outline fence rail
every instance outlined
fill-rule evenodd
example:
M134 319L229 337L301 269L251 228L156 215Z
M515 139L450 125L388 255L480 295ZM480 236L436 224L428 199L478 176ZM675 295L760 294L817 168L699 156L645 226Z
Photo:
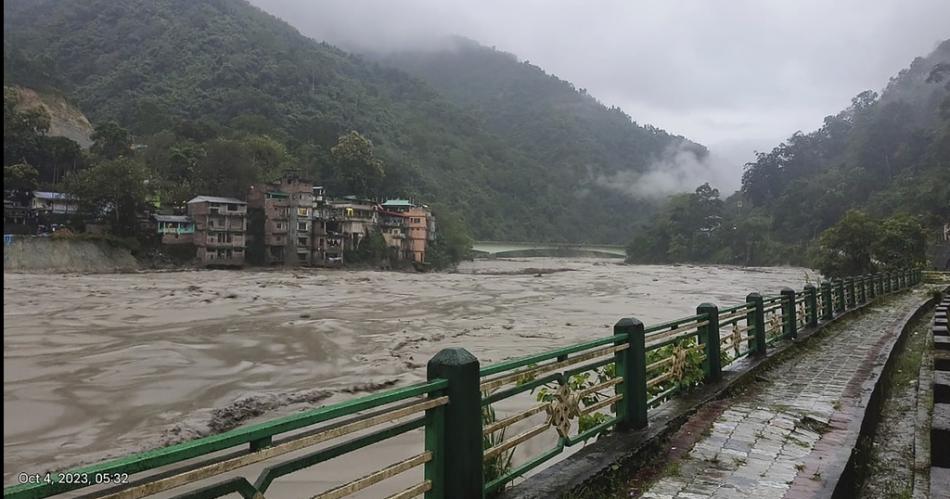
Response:
M799 332L884 295L918 284L922 275L917 269L821 282L820 286L806 285L801 292L786 288L778 295L764 296L752 292L744 303L721 309L707 302L698 306L695 315L647 327L634 318L621 319L610 336L484 367L465 349L444 349L427 363L428 382L382 392L210 436L65 472L33 475L32 482L4 488L5 499L43 498L91 487L96 497L138 498L190 485L179 497L206 498L236 493L246 498L263 497L275 479L422 428L422 451L313 496L324 499L345 497L421 466L423 479L388 497L393 498L479 498L491 494L571 447L614 429L637 429L647 427L650 411L684 391L721 379L722 367L747 356L762 356L775 342L796 338ZM269 463L253 483L241 476L218 476L264 461ZM543 438L552 443L543 450L514 458L514 451L525 442ZM514 398L527 395L534 399L527 404ZM109 484L127 476L133 479L127 483Z

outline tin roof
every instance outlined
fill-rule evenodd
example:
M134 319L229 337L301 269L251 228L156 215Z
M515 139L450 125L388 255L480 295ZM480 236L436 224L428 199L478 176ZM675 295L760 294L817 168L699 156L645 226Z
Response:
M188 204L205 202L218 203L243 204L247 202L239 200L235 198L210 196L199 195L188 201Z
M164 215L156 214L152 216L156 221L163 222L193 223L192 217L185 215Z
M404 199L391 199L393 200L388 200L383 203L382 206L387 207L414 207L413 203L408 200Z
M43 199L56 200L71 200L72 196L64 193L44 191L34 191L33 194L35 198Z

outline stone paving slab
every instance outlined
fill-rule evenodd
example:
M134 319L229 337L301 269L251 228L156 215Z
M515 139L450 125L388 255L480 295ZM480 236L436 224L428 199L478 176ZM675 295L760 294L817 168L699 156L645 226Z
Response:
M882 336L894 334L897 325L922 302L919 293L906 293L890 298L886 303L873 305L855 317L830 327L819 336L800 346L801 351L773 367L743 394L735 397L712 425L709 431L671 471L654 483L641 497L652 499L759 498L808 497L822 482L822 459L840 450L849 431L854 431L850 421L859 415L858 409L862 385L869 379L876 378L883 366L878 357ZM790 493L793 482L797 489Z
M930 479L932 495L932 499L950 499L950 468L932 467L930 471Z

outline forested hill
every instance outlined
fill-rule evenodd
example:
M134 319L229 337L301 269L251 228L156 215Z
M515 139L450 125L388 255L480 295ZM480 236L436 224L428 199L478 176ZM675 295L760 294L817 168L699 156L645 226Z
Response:
M596 129L586 130L585 114L598 107L591 98L572 92L578 98L566 102L528 100L520 109L533 108L536 123L520 120L516 134L444 97L430 85L399 70L369 61L304 37L287 24L241 0L128 0L9 0L4 3L4 82L32 88L55 88L76 104L95 125L114 120L134 133L136 143L147 145L146 161L154 174L179 190L164 197L185 196L185 185L208 194L241 195L245 185L274 173L275 167L294 167L332 186L326 167L332 147L342 135L353 129L372 139L387 175L372 194L407 195L447 206L463 217L477 238L494 239L609 242L621 241L648 212L646 205L606 186L600 172L625 170L641 171L682 140L655 129L636 127L620 111L600 109ZM540 78L538 95L544 82L568 89L569 84ZM571 104L581 111L563 112ZM572 149L563 144L584 144ZM518 99L529 99L530 90Z
M845 218L851 226L862 220L881 226L881 221L896 217L890 227L924 226L934 237L945 222L950 221L950 39L926 57L918 57L889 82L880 94L870 90L858 94L847 109L824 119L823 127L809 133L798 132L769 152L760 153L745 167L741 192L724 201L706 187L673 201L652 225L631 235L635 240L628 250L633 261L712 261L746 264L807 263L806 254L817 252L821 234ZM847 219L848 210L861 211Z
M869 90L857 95L849 108L833 116L826 117L822 127L811 133L797 133L770 152L759 154L756 161L747 166L743 179L743 194L752 204L773 216L775 232L788 242L811 239L839 220L848 209L860 208L873 215L884 216L900 212L923 215L932 223L946 221L950 214L950 66L950 39L928 56L915 59L910 66L891 79L881 94Z
M474 41L460 37L444 39L441 49L398 52L372 56L386 63L420 77L454 102L470 112L490 130L507 139L509 143L552 167L566 169L584 169L604 180L621 171L643 171L652 160L685 150L691 152L701 159L708 154L704 147L651 126L640 126L619 108L605 106L588 93L526 61L519 61L515 55L480 45Z

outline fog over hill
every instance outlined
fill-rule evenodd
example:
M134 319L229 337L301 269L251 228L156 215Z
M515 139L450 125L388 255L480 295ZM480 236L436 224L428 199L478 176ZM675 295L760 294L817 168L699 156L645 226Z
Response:
M481 2L408 0L400 2L369 0L330 0L313 3L294 0L252 0L257 5L285 19L306 34L358 52L444 50L449 36L460 35L514 54L587 91L608 106L618 106L637 121L676 132L710 148L713 167L721 164L731 183L723 182L724 190L737 187L743 163L754 160L753 150L765 151L797 130L810 130L819 126L825 116L847 106L853 96L866 89L876 90L915 57L930 52L947 33L946 19L950 18L950 3L942 0L873 0L777 2L740 1L726 2L598 2L596 9L583 2L553 3L539 0L516 2L493 0Z

